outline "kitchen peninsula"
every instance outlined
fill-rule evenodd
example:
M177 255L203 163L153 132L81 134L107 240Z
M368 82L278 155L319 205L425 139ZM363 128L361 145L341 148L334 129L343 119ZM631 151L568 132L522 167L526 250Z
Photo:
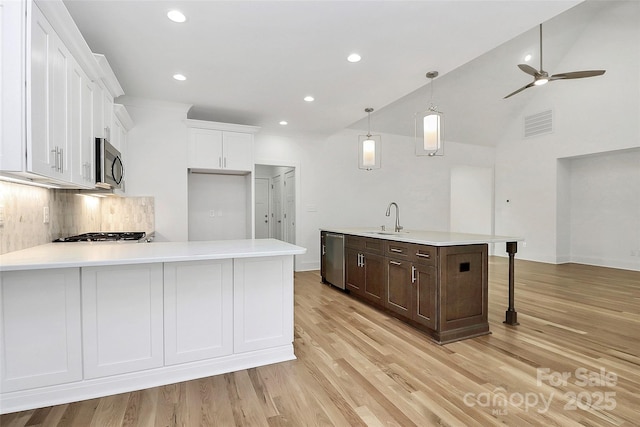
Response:
M354 296L377 308L381 309L427 333L437 342L441 344L482 335L489 333L488 314L488 243L506 243L506 249L509 255L509 302L505 322L510 325L517 325L517 314L514 307L514 257L517 250L517 242L524 239L515 237L412 230L392 232L360 228L322 228L321 233L321 275L324 283L330 283L344 289ZM342 256L335 256L335 247L344 252ZM341 265L336 269L332 264L337 262Z
M293 359L293 256L305 253L307 249L272 239L196 242L118 243L52 243L0 256L0 309L1 377L0 412L5 413L104 396L224 373Z

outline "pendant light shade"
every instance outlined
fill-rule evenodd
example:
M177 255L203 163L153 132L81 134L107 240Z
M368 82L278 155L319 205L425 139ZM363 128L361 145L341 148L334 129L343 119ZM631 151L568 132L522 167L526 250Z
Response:
M367 135L359 135L358 149L359 169L369 170L378 169L381 167L380 157L381 159L381 139L380 135L371 135L370 126L370 114L373 110L373 108L366 108L365 110L368 114L368 123L369 123Z
M441 156L444 154L443 137L444 117L442 112L438 111L437 107L431 101L431 105L426 111L415 114L415 133L416 155L421 156ZM431 79L431 93L433 93L433 78L437 77L438 71L428 72L426 76Z

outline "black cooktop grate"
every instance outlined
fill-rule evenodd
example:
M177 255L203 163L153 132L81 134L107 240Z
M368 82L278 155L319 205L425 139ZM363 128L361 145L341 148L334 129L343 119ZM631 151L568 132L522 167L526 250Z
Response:
M92 232L90 233L84 233L79 235L60 238L53 241L54 242L72 242L95 241L116 241L125 240L129 241L134 240L140 240L146 236L146 232Z

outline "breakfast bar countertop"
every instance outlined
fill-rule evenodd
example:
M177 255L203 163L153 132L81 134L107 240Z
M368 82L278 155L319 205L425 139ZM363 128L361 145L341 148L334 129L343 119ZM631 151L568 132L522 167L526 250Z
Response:
M401 230L400 232L386 231L370 228L340 228L328 227L319 230L335 233L382 239L400 242L412 243L435 246L451 246L490 243L500 243L524 241L525 239L521 237L517 237L463 233L437 231L417 230Z
M305 248L274 239L244 239L236 240L136 243L102 242L51 243L0 255L0 271L35 270L39 269L115 265L223 259L305 254Z

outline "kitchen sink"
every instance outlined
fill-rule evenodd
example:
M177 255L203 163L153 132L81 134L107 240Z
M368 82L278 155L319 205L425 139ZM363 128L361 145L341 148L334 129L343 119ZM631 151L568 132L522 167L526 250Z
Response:
M406 234L409 232L396 232L378 231L375 231L371 232L366 232L370 234L385 235L397 235Z

